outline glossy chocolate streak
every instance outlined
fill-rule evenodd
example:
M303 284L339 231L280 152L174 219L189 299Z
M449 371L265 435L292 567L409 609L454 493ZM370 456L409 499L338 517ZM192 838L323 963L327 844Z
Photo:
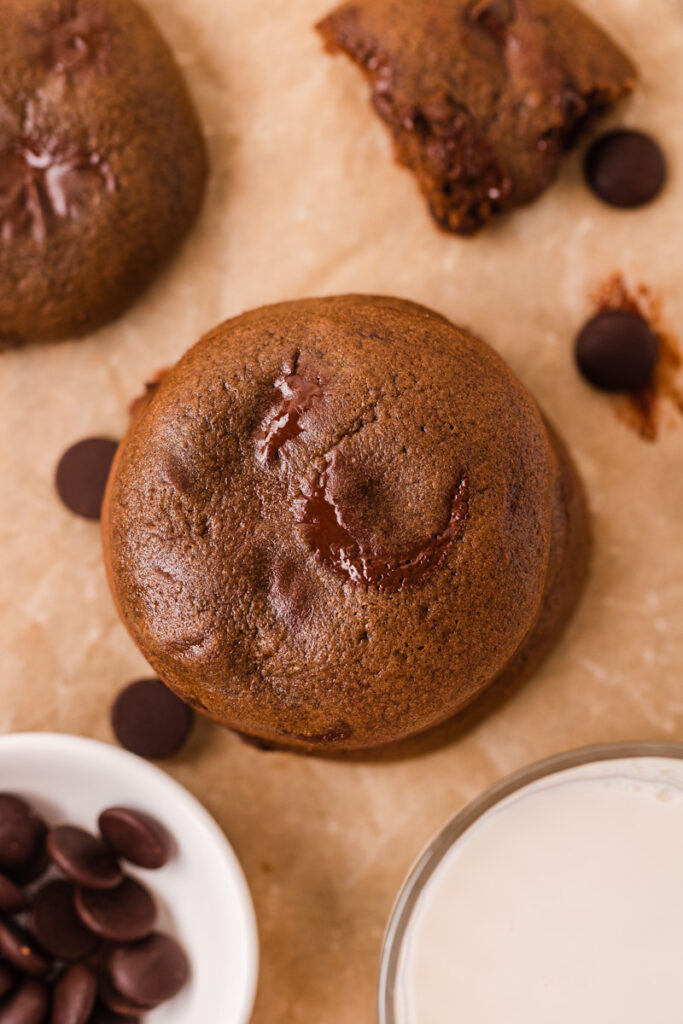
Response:
M261 426L254 434L258 455L263 461L276 457L282 447L302 433L301 417L311 406L315 399L323 396L323 388L319 379L309 380L297 371L277 380L274 387L280 391L280 397L269 412Z
M38 243L44 243L51 226L58 219L77 219L83 210L93 185L99 190L114 192L115 182L109 167L98 154L83 152L68 146L63 148L53 139L47 140L17 137L0 149L0 239L10 242L15 236L29 235Z
M311 495L300 503L300 522L309 545L323 563L343 574L355 583L382 593L393 593L421 584L436 571L449 549L464 529L469 510L469 483L467 473L462 471L452 494L449 520L443 531L399 555L368 554L343 523L341 512L327 486L326 473L320 474Z

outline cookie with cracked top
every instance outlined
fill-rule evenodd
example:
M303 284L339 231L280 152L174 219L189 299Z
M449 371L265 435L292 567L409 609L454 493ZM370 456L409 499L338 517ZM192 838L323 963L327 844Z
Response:
M583 496L569 457L512 371L488 346L428 309L399 299L347 296L287 303L255 310L215 328L168 371L134 418L113 465L103 510L105 554L112 589L123 620L150 664L185 701L223 723L268 743L324 752L374 747L415 734L447 719L483 691L506 666L513 673L556 637L577 599L587 555Z
M2 0L3 72L0 82L0 350L33 341L84 335L121 314L154 278L190 228L202 201L207 169L205 146L193 103L169 48L146 12L133 0Z
M473 234L495 215L532 201L554 180L564 153L572 147L587 124L606 112L635 86L636 69L630 60L599 26L567 0L349 0L316 25L329 51L345 53L359 65L371 85L373 106L392 131L398 161L414 171L438 226L458 234Z

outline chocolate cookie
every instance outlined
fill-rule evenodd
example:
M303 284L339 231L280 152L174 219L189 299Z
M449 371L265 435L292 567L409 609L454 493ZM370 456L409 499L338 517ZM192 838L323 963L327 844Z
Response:
M207 168L205 148L197 117L179 69L154 24L135 0L2 0L3 69L0 82L0 347L85 334L120 314L144 290L182 240L200 208Z
M556 637L577 599L586 560L586 518L581 490L570 461L520 382L490 347L425 308L398 299L348 296L288 303L256 310L220 326L197 344L164 378L139 410L114 464L103 511L105 552L110 581L122 618L150 664L185 700L227 725L272 742L310 750L369 748L425 730L462 709L512 663L520 670Z
M330 52L343 51L358 63L371 84L373 105L393 133L397 160L414 171L438 226L460 234L473 234L494 215L532 201L552 183L564 153L572 147L585 126L632 89L637 75L632 63L599 27L567 0L353 0L340 6L317 26Z

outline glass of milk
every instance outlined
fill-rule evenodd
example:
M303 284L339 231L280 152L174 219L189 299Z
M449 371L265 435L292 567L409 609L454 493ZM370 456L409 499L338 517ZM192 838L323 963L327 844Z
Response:
M638 744L590 748L553 758L504 780L452 820L429 846L414 867L394 907L384 944L379 997L379 1024L683 1024L683 745Z

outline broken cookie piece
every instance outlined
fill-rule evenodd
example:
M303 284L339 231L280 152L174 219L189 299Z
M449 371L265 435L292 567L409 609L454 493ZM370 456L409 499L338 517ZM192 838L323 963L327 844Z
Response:
M371 84L373 105L393 133L397 159L415 172L438 226L461 235L475 234L493 216L532 201L554 180L563 154L571 148L588 123L606 112L634 87L637 69L619 47L589 17L564 0L354 0L343 4L316 26L330 52L345 51L363 70Z

